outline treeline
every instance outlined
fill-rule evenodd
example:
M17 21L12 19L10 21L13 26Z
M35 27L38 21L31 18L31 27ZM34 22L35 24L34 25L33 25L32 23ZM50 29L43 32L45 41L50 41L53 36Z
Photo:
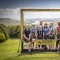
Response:
M20 38L20 26L18 25L14 26L8 26L9 30L9 37L12 38Z
M3 42L4 42L10 38L20 38L20 25L10 26L6 26L2 24L0 24L0 43Z

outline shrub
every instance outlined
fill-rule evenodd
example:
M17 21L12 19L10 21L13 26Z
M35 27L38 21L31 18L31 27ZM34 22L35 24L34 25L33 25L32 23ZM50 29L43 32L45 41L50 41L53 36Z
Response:
M20 26L18 25L14 25L16 26L9 26L9 37L12 38L20 38Z
M0 32L0 43L5 42L6 39L4 33Z
M3 32L6 38L7 41L9 36L8 34L8 30L9 31L7 26L3 25L5 24L0 24L0 32Z

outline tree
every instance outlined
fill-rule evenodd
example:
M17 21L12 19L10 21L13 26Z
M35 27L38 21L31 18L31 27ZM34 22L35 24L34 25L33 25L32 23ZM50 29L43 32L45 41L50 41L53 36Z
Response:
M12 38L20 38L20 26L18 25L14 25L16 26L9 26L9 37Z
M5 24L0 24L0 34L1 32L0 36L1 38L1 34L5 36L5 40L8 40L9 35L8 34L8 30L7 26L3 25Z

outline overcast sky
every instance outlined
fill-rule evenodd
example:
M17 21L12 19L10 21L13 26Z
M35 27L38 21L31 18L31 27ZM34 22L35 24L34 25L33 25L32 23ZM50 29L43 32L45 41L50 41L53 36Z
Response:
M17 19L20 20L20 14L19 11L21 8L60 8L60 0L0 0L0 18L12 18L12 19ZM40 13L37 16L36 13L31 14L31 13L28 13L29 14L25 13L26 15L25 16L26 16L26 19L30 17L33 18L35 17L37 18L37 17L44 17L45 18L45 17L48 17L48 18L53 18L53 16L57 16L60 17L59 15L60 15L60 13L55 13L55 14L51 15L52 13L47 13L47 14L45 13L41 16L42 13ZM35 14L35 16L33 16ZM29 15L27 16L27 15ZM51 16L50 15L51 15ZM31 17L32 16L32 17ZM50 16L50 17L49 16Z
M24 12L24 18L25 20L31 18L29 19L33 19L34 17L34 19L37 18L45 18L49 19L56 18L60 18L60 12L50 12L46 11L48 12Z

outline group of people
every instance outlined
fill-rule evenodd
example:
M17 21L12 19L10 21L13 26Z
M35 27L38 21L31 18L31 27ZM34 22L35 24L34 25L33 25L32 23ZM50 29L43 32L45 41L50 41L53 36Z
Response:
M35 39L36 40L37 39L41 40L39 39L54 39L55 35L54 37L55 33L54 32L55 30L53 26L53 22L52 21L48 27L48 24L46 23L45 22L43 27L43 20L40 20L39 25L35 26L35 24L32 24L32 26L30 28L28 24L26 24L26 26L24 30L23 35L24 40L27 44L29 53L32 53L32 51L31 51L33 47ZM56 44L56 48L58 48L58 44L60 40L60 22L59 20L58 25L56 29L57 40ZM42 46L45 50L47 48L46 45L42 45ZM40 46L39 45L39 47L40 47Z

